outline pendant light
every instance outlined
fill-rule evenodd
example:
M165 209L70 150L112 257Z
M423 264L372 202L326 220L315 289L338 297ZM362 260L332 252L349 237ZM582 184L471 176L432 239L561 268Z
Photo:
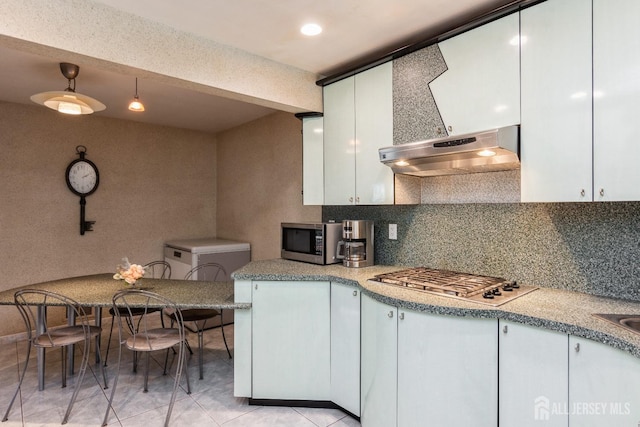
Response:
M133 101L129 104L128 109L135 112L141 112L145 111L145 107L144 106L140 101L138 96L138 92L137 77L135 79L135 93Z
M93 98L76 92L75 89L76 84L75 80L79 73L79 66L68 63L60 63L60 69L63 75L68 81L68 87L63 91L54 91L44 92L33 95L30 99L34 102L65 114L78 115L91 113L104 110L106 106Z

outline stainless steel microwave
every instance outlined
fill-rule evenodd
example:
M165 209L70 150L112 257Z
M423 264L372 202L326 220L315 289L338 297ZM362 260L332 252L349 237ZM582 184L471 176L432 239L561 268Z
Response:
M324 265L338 263L343 261L337 258L337 246L342 236L342 223L281 223L281 258Z

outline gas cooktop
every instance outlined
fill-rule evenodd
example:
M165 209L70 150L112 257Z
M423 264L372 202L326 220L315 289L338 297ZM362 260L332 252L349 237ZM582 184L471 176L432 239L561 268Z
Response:
M486 276L421 267L417 267L378 275L370 280L378 282L424 292L492 306L498 306L533 291L538 288L533 286L521 286L515 281L509 281L503 278Z

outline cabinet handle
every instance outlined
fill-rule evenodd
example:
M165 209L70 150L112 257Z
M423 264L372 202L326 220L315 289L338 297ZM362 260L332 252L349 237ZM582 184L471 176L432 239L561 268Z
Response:
M403 312L399 314L399 316L400 320L404 320L405 315L404 314Z
M258 285L257 282L254 286L254 289L257 290L258 289Z
M393 311L389 311L388 316L389 318L393 318Z
M578 343L576 343L575 347L575 351L578 352L580 351L580 344Z
M580 193L581 198L582 197L585 197L586 192L585 191L583 188Z
M360 197L356 197L356 204L359 204L360 203L359 198Z
M447 128L449 132L452 132L452 126L448 126L448 128Z
M602 187L599 192L600 196L603 197L604 197L604 190Z
M438 135L442 133L442 130L439 126L436 131Z
M353 292L353 296L357 296L358 295L358 291L354 290Z
M505 333L505 335L508 331L508 326L506 325L504 325L503 329L503 333Z
M349 200L350 203L353 203L353 197L350 197Z

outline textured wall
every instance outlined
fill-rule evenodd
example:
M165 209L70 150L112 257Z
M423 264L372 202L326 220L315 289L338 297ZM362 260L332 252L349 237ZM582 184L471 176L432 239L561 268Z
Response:
M251 242L252 260L280 258L280 222L319 221L321 217L321 206L302 206L302 123L290 113L275 113L245 125L217 135L218 143L218 212L217 217L218 235L222 237Z
M631 203L495 204L442 204L411 206L374 206L348 207L328 206L323 208L323 220L368 219L375 221L376 264L423 266L499 276L541 286L571 290L606 296L619 296L640 301L640 203ZM388 223L398 223L398 241L388 240Z
M214 136L190 131L91 116L68 117L42 107L0 102L0 253L1 260L0 290L64 277L113 271L124 255L133 262L143 263L163 257L163 242L169 239L208 236L216 234L216 145ZM79 198L68 190L64 177L67 164L78 157L74 148L81 144L87 146L87 158L96 163L100 174L100 184L96 192L87 197L86 219L96 221L93 231L81 236L79 232ZM17 319L15 307L0 307L0 317ZM5 321L0 327L0 335L11 332L15 325Z

